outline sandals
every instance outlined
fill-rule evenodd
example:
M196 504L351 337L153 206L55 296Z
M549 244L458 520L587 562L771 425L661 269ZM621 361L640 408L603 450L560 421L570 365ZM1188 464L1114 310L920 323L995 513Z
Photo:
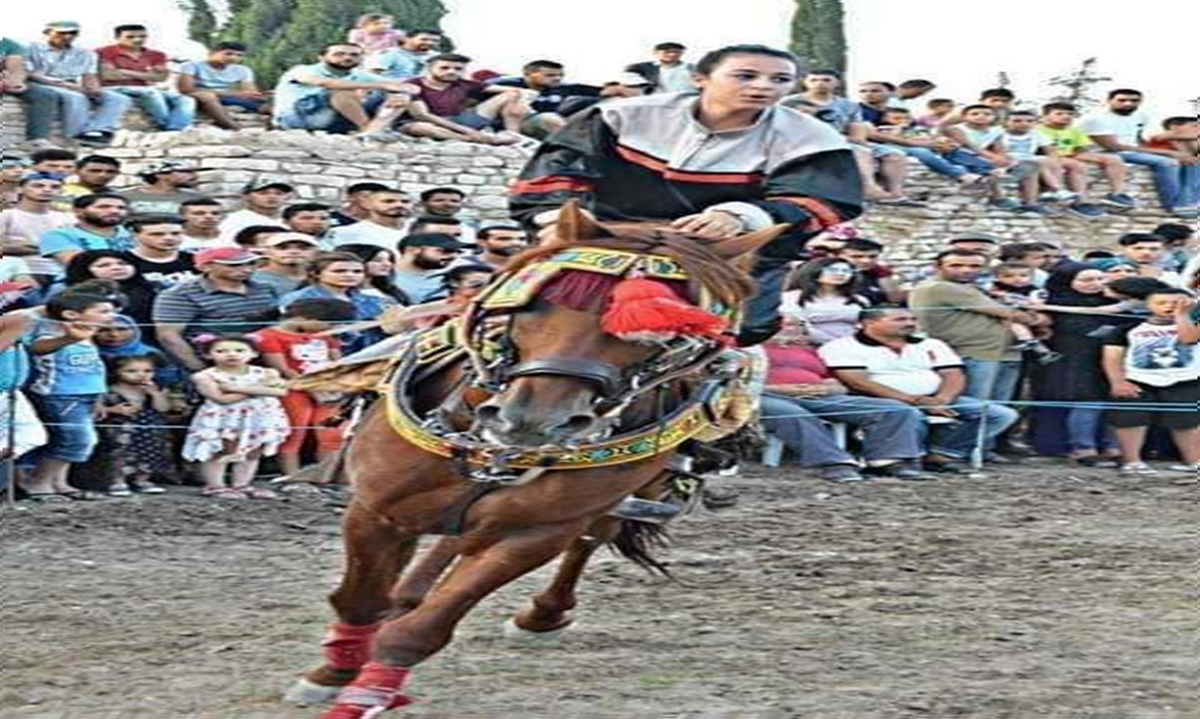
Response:
M62 496L74 501L100 501L109 497L105 493L88 490L76 490L72 491L58 493Z
M236 488L246 497L252 499L271 500L278 499L279 495L275 492L268 489L250 486Z
M36 504L49 504L69 502L70 498L62 494L55 492L41 492L37 493L26 493L24 497L21 501Z
M201 495L207 497L215 499L238 500L243 500L248 497L237 489L230 487L206 487L201 491Z

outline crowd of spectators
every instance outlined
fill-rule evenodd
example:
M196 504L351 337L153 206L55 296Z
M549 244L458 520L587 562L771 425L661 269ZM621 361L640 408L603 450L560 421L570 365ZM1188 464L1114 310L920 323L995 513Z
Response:
M137 101L163 130L182 129L201 111L222 127L238 126L230 107L271 115L277 127L507 144L553 132L577 111L624 96L689 90L692 73L679 43L660 43L652 61L631 64L618 81L602 86L567 84L561 63L537 59L512 78L484 71L467 78L469 57L439 51L442 35L433 30L397 30L388 16L371 13L341 42L322 49L319 63L290 69L271 93L258 89L240 45L224 43L172 72L165 54L147 49L142 25L118 25L114 45L94 51L75 48L76 23L50 22L43 41L25 47L3 39L3 90L27 102L32 152L0 158L0 417L11 429L3 445L21 459L24 496L43 502L162 492L187 460L207 497L271 499L275 493L253 483L262 457L274 457L286 475L337 451L343 440L338 396L291 389L289 381L397 333L445 322L533 239L519 222L471 220L467 193L456 187L433 187L416 196L368 177L349 185L337 208L299 196L286 178L260 177L244 185L236 211L200 192L203 167L180 159L145 168L129 186L118 159L102 154L125 108ZM883 245L841 225L809 241L783 296L784 331L756 351L765 363L761 422L799 464L839 483L883 475L913 481L968 471L967 462L1016 463L1035 448L1089 466L1111 466L1130 476L1156 473L1145 457L1171 457L1169 470L1196 473L1200 460L1200 413L1178 410L1200 402L1200 318L1194 294L1200 281L1200 257L1190 226L1180 221L1124 235L1116 246L1079 253L1045 242L1009 242L982 232L953 235L930 266L907 274L886 266ZM1161 203L1181 219L1197 218L1200 178L1197 118L1169 118L1162 134L1148 135L1136 90L1114 90L1105 106L1076 125L1077 108L1057 102L1029 112L1005 88L987 90L971 105L936 97L927 80L862 83L857 102L841 97L838 73L814 70L783 104L836 126L857 153L868 197L883 205L920 205L906 186L909 156L1004 211L1067 212L1091 219L1135 206L1125 187L1127 164L1152 166ZM94 155L48 146L49 123L55 118ZM1108 193L1088 194L1093 170L1105 175ZM850 426L849 443L839 442L829 423Z

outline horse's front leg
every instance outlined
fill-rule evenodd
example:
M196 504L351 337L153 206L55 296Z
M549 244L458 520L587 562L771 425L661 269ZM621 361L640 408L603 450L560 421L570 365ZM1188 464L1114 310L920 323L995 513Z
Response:
M308 673L287 692L285 700L304 705L330 702L336 697L341 688L352 681L369 658L371 641L391 605L389 591L414 553L419 538L400 534L395 527L352 502L343 524L346 566L340 586L329 598L338 618L322 644L324 664Z
M458 561L418 606L399 618L385 622L375 636L371 662L364 666L358 677L339 694L335 706L321 719L361 719L374 716L383 708L394 708L409 703L401 691L411 668L440 650L449 642L458 623L478 602L509 582L541 566L562 552L591 522L587 519L576 522L526 529L486 539L466 538Z
M419 606L433 586L461 551L461 539L457 537L442 537L417 561L416 565L406 571L400 581L391 591L392 611L388 618L397 618Z

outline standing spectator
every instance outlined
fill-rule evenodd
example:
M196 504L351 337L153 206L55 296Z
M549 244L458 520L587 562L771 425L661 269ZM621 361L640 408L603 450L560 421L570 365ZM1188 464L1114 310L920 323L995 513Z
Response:
M294 187L288 182L265 177L246 183L241 192L243 208L227 215L220 225L222 239L230 240L239 232L246 227L258 225L284 227L281 210L289 203L295 192Z
M152 306L158 289L139 275L125 252L101 249L77 252L66 265L63 283L67 291L82 283L94 280L115 282L125 300L122 309L123 314L139 325L148 329L152 319ZM152 339L152 332L146 332L147 339Z
M31 145L39 147L50 144L49 137L59 97L51 90L28 82L28 70L26 66L27 48L19 43L7 37L0 37L0 95L13 95L21 100L25 108L25 138Z
M286 313L293 302L306 299L335 299L350 302L355 308L355 321L378 320L384 311L396 304L392 299L362 291L367 282L365 264L358 256L343 252L320 253L309 265L308 284L297 290L283 296L280 301L280 310ZM342 335L347 354L360 350L383 339L383 333L376 329Z
M442 298L445 290L442 276L447 268L459 257L465 246L449 234L424 232L408 235L399 245L399 255L393 281L413 303L422 303Z
M371 244L384 249L395 250L400 242L406 235L412 212L412 198L406 193L396 189L386 188L371 192L362 203L368 214L366 218L352 224L339 227L331 231L330 238L335 247L345 244Z
M126 224L134 236L134 247L125 255L139 275L160 291L197 279L199 275L194 263L192 254L180 251L183 238L183 224L180 217L172 215L137 215Z
M75 179L64 186L61 194L68 199L95 193L114 192L110 186L120 175L121 163L116 158L92 154L78 159L75 164Z
M1138 276L1154 278L1176 287L1184 287L1184 278L1178 273L1163 269L1161 262L1166 254L1166 241L1158 235L1145 233L1128 233L1121 236L1118 241L1122 257L1136 265Z
M527 102L537 95L534 91L485 84L463 78L471 58L458 54L441 54L430 59L424 75L409 82L419 89L409 109L410 120L399 126L402 132L411 136L502 145L519 142L522 123L532 112ZM484 129L505 129L509 134L485 134Z
M244 44L233 42L222 42L215 45L208 53L206 60L185 62L179 69L178 90L183 94L194 98L200 110L210 117L219 128L234 130L240 129L240 125L225 107L237 107L253 113L270 114L270 96L257 88L253 71L243 64L247 49Z
M348 43L360 46L366 54L371 55L399 48L406 35L404 31L394 27L394 16L375 12L362 14L356 22L355 27L348 31L347 36Z
M907 293L901 285L892 269L879 261L884 248L881 243L865 238L857 237L849 239L837 255L856 269L861 280L859 290L870 304L902 304L906 301Z
M466 193L455 187L436 187L424 191L419 195L420 207L420 215L431 217L457 217L463 209L466 198Z
M409 234L424 233L437 233L450 235L461 243L466 244L463 240L464 230L464 222L458 218L433 216L419 216L413 220L409 227Z
M411 32L401 42L399 47L369 57L367 67L369 71L396 80L405 80L421 76L429 60L437 55L442 42L443 36L439 30L419 29Z
M1166 270L1178 272L1183 272L1191 259L1191 253L1197 249L1190 246L1195 233L1190 226L1180 223L1163 223L1154 228L1151 234L1164 238L1166 251L1159 264Z
M22 176L26 174L29 163L26 159L15 156L0 156L0 211L6 210L16 206L19 199L19 183Z
M80 292L65 292L49 300L45 308L45 318L37 320L30 334L30 349L34 362L34 379L29 389L49 433L49 441L40 451L36 469L23 486L28 496L45 498L54 494L81 500L94 499L104 496L76 489L67 482L71 465L89 460L97 441L94 412L99 399L107 389L104 365L93 340L98 329L112 321L118 309L112 297Z
M632 64L625 67L625 72L635 73L645 79L650 87L650 92L689 92L695 90L693 79L694 67L683 60L687 47L677 42L660 42L653 47L654 60Z
M34 319L24 313L7 313L0 316L0 457L7 459L16 459L47 442L47 432L24 391L30 376L31 365L26 343Z
M877 126L883 125L883 113L891 106L896 87L891 83L876 81L860 83L858 92L859 102L859 112L864 122Z
M278 303L278 297L270 287L249 280L260 260L258 255L237 247L219 247L202 250L195 255L195 264L202 274L201 278L183 283L160 293L154 301L153 318L159 343L174 360L186 368L195 371L203 368L204 364L188 340L204 332L253 331L262 325L262 318L272 315Z
M1107 340L1103 353L1103 367L1112 395L1118 403L1136 405L1129 408L1121 407L1109 413L1108 420L1115 429L1122 456L1121 473L1134 476L1158 474L1155 470L1142 461L1141 453L1149 427L1156 426L1170 430L1183 462L1169 468L1194 477L1200 470L1200 413L1192 411L1200 401L1200 353L1191 312L1194 303L1185 289L1163 288L1149 295L1146 302L1151 315L1148 319ZM1157 412L1157 405L1177 405Z
M294 301L289 305L280 324L260 331L255 335L262 353L264 364L274 369L286 380L295 379L306 373L318 371L336 362L341 357L341 341L324 334L338 323L354 321L356 315L355 308L349 301L314 298ZM318 462L328 458L339 450L343 441L344 427L327 425L338 414L342 396L326 397L304 390L290 390L281 399L292 430L279 450L280 471L285 475L296 474L301 468L301 453L309 436L315 437Z
M19 194L16 206L0 212L0 253L6 256L35 256L40 254L40 238L45 234L54 230L73 226L75 219L71 214L52 210L51 205L63 188L63 181L60 175L44 173L25 173L17 184Z
M276 370L251 364L260 356L253 340L237 335L220 335L203 343L203 355L211 366L192 375L196 390L205 400L192 419L182 453L183 459L199 462L204 496L219 499L274 499L278 496L272 491L252 486L261 458L275 454L289 434L288 419L280 400L287 392L285 383ZM227 469L231 477L226 484Z
M1161 149L1143 146L1143 136L1149 119L1140 109L1143 98L1141 91L1123 88L1113 90L1108 94L1107 107L1083 119L1082 128L1096 145L1106 152L1115 153L1125 162L1150 167L1154 173L1156 190L1162 207L1176 216L1187 219L1194 219L1200 215L1197 207L1200 202L1200 158L1175 149Z
M118 25L114 30L115 44L98 49L100 84L132 99L147 112L159 129L167 131L183 130L191 125L195 117L196 103L193 98L159 87L169 78L168 56L161 52L147 48L148 31L145 26L138 24Z
M392 189L388 186L377 182L357 182L347 186L344 192L344 198L341 207L333 212L331 217L333 228L339 228L368 218L369 214L366 202L372 193Z
M401 305L409 305L413 302L392 282L395 266L395 255L393 251L369 244L352 244L339 245L336 251L349 253L358 257L364 262L366 281L362 288L364 293L373 294L394 300Z
M330 230L332 224L331 213L331 207L322 203L308 202L304 202L289 205L283 209L282 216L285 227L291 231L309 236L316 244L321 249L328 251L334 248Z
M318 243L308 235L296 232L280 232L268 236L261 245L265 262L250 276L253 281L270 286L281 297L300 288L308 277L308 267L320 248Z
M124 95L101 87L99 76L99 61L95 52L74 46L80 30L79 24L72 21L49 22L44 30L45 42L31 43L27 60L30 80L55 94L62 108L64 134L85 143L104 145L110 143L125 111L130 107L132 101Z
M96 457L99 473L107 484L106 494L111 497L129 497L135 492L142 494L162 494L166 490L154 481L155 477L170 473L173 468L170 452L170 438L166 431L164 415L170 410L170 403L165 391L156 384L155 377L159 362L154 355L128 355L108 359L108 390L101 398L97 407L97 417L100 421Z
M209 247L219 246L221 241L220 225L225 215L224 206L217 200L206 197L195 197L179 203L179 214L183 221L183 242L180 247L181 250L193 252Z
M354 133L369 136L387 132L407 109L413 87L403 82L359 70L363 55L362 49L355 45L331 44L322 49L319 63L295 66L284 73L275 88L274 105L274 121L280 129L303 129L341 134Z
M806 325L809 338L813 345L818 347L832 340L855 333L861 311L871 303L859 293L859 283L856 270L848 261L835 257L809 261L796 269L791 284L792 290L783 293L781 312L798 318Z
M30 164L29 168L30 172L56 175L65 182L70 175L74 172L78 156L74 151L55 147L37 149L29 155ZM59 198L51 204L51 209L66 212L71 212L73 207L70 199L60 192Z
M218 246L234 246L243 248L261 257L266 240L272 235L281 233L290 232L284 226L252 225L241 230L234 235L232 244L223 244Z
M981 431L985 445L1001 434L1018 419L1018 412L1008 407L986 403L965 393L966 379L961 358L945 343L936 339L917 339L917 318L907 309L889 306L866 309L861 318L861 331L821 346L819 355L837 379L853 393L895 402L902 406L916 407L928 416L929 436L924 466L928 471L956 473L963 469L959 462L969 458L977 446Z
M506 267L513 257L526 249L530 243L528 234L519 224L508 221L483 223L479 228L476 239L481 252L471 259L501 272Z
M201 196L195 189L199 184L198 167L191 163L175 161L167 161L150 166L140 177L147 184L120 193L130 202L130 210L137 213L178 214L181 203Z
M123 225L128 215L128 205L122 196L109 193L100 193L78 197L74 201L76 223L72 227L56 229L42 235L39 244L41 255L53 259L61 265L67 264L74 255L85 250L110 249L124 252L133 246L132 234Z
M1038 131L1053 143L1058 155L1063 158L1068 179L1073 190L1078 191L1087 186L1087 165L1100 167L1110 187L1110 192L1100 199L1101 203L1118 209L1127 210L1136 206L1136 201L1126 191L1127 167L1119 155L1103 153L1085 131L1074 124L1078 114L1076 106L1070 103L1055 102L1044 105Z

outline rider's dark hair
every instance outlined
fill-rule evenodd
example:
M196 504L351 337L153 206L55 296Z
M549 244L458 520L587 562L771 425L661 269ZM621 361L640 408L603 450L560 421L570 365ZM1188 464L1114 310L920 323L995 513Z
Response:
M700 59L696 66L696 72L701 75L708 76L728 57L734 55L760 55L778 58L790 61L798 72L800 68L799 62L795 56L788 52L760 44L737 44L723 47L709 52Z

